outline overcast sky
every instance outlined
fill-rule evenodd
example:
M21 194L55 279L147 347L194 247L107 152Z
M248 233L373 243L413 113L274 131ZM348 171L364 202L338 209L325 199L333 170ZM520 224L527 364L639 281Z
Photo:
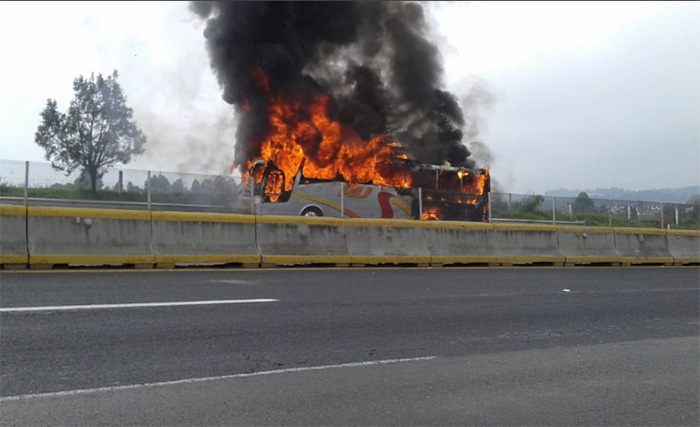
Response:
M559 188L577 189L619 187L634 190L700 185L700 2L433 2L428 5L435 30L435 39L445 56L445 87L463 99L463 108L471 118L478 118L480 147L470 147L479 164L488 164L501 191L532 194ZM235 126L232 108L222 100L204 47L203 24L192 16L185 2L0 2L0 38L2 62L0 69L0 159L45 162L43 151L33 141L47 98L55 99L63 112L73 97L72 80L79 76L116 71L136 120L148 138L146 153L125 167L129 168L206 173L226 173L232 163Z

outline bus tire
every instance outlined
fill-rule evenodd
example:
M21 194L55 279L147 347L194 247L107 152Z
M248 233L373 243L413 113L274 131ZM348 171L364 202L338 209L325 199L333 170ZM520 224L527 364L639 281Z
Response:
M323 211L319 208L315 206L310 206L305 208L301 211L300 216L322 217L323 216Z

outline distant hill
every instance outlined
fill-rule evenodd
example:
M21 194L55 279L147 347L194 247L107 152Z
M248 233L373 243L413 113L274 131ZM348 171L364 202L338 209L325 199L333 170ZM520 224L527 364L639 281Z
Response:
M690 187L657 189L636 191L623 189L614 187L608 188L586 189L582 190L580 189L570 190L563 188L555 190L551 190L544 193L545 196L571 197L576 197L582 192L587 193L590 198L636 201L653 202L678 203L686 203L691 196L696 195L700 195L700 186L688 186Z

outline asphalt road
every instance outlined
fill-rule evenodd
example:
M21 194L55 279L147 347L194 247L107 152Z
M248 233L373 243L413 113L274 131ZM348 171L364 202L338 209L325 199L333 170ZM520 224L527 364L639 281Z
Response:
M0 273L0 422L9 425L700 425L699 404L700 372L700 270L696 267L584 268L517 268L231 270Z

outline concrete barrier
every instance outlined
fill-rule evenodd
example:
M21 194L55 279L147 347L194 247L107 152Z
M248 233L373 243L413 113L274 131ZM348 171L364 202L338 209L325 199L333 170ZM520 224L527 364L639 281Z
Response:
M463 222L431 222L419 223L423 230L424 240L430 259L431 266L437 266L463 264L477 264L500 265L500 258L497 254L492 224Z
M208 213L169 212L0 205L0 264L3 268L48 267L55 265L130 265L149 268L155 266L238 264L244 267L324 264L339 266L392 264L401 265L438 266L456 264L477 264L500 265L531 264L577 265L607 263L628 265L654 264L677 265L700 264L700 231L624 228L587 227L459 222L427 222L381 219L351 219L278 216L258 216Z
M674 261L673 257L669 251L666 231L661 229L635 228L614 228L615 244L616 249L620 255L623 264L658 264L673 265Z
M0 205L0 266L7 269L14 268L26 268L29 261L27 242L27 208L23 206Z
M566 257L559 251L557 236L557 227L546 225L515 225L493 224L493 241L500 265L529 264L544 264L563 265Z
M290 265L328 264L339 266L348 266L352 262L347 249L345 237L346 228L344 224L345 220L337 218L317 217L267 216L255 216L256 223L257 243L262 259L262 267Z
M208 213L169 212L152 212L152 245L157 267L164 268L187 265L210 265L235 264L244 267L258 267L262 261L256 243L255 216L243 215Z
M81 265L133 265L137 267L153 268L154 256L151 250L151 233L150 212L125 210L100 209L62 208L33 207L29 206L27 213L29 263L32 268L50 267L56 264Z
M424 240L424 230L417 221L405 220L375 219L346 219L345 223L347 248L352 260L352 265L359 266L368 265L397 264L406 264L422 266L430 266L430 256Z
M667 238L669 253L673 256L675 265L700 264L700 231L680 230L667 230Z
M621 264L623 261L615 246L614 229L605 227L582 227L561 226L557 227L558 244L560 252L565 256L566 265L605 264Z

